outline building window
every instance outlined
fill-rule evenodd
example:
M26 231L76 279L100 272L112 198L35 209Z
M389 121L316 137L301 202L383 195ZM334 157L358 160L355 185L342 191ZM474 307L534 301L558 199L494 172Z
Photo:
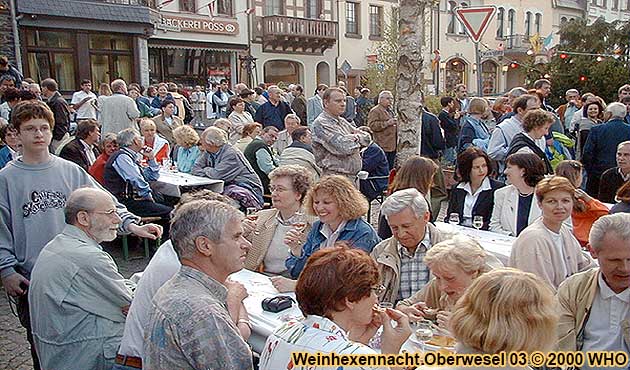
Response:
M216 3L216 14L219 15L229 16L233 16L233 13L232 0L217 0Z
M503 8L499 8L497 14L497 28L496 37L499 38L503 38L504 36L504 23L505 9Z
M264 81L269 83L276 84L284 83L285 85L292 83L297 84L302 83L301 78L301 65L297 62L285 60L275 60L273 61L269 61L264 64Z
M539 36L541 32L542 14L540 13L536 13L535 18L535 24L534 26L536 34L539 34Z
M456 24L459 22L457 21L454 9L457 5L454 1L448 1L447 6L448 15L449 21L447 28L447 33L451 34L455 33Z
M352 1L346 1L346 32L349 34L360 35L359 28L359 21L360 7L360 3L350 2Z
M461 22L457 21L457 23L458 33L464 35L466 34L465 28L463 24ZM467 3L463 2L461 4L460 2L460 7L465 8L469 6Z
M322 18L323 14L323 5L322 0L305 0L306 4L306 17L309 18L314 19L318 19Z
M274 15L284 15L284 7L283 0L266 0L265 7L265 15L269 16Z
M612 10L618 10L619 8L619 0L613 0L612 5Z
M508 12L508 31L507 29L508 36L513 36L514 34L515 13L515 11L514 9L510 9Z
M89 41L90 64L93 86L98 86L102 83L109 83L115 79L121 78L126 81L133 81L133 50L131 37L105 34L89 34Z
M26 35L27 65L28 69L26 74L38 83L47 78L53 78L58 82L60 91L71 91L75 90L75 64L74 41L75 37L69 32L44 31L28 29L25 31Z
M525 36L528 37L531 35L531 31L532 13L528 11L526 12L525 23Z
M489 95L496 94L497 92L498 65L492 61L486 61L482 63L482 89L483 95Z
M195 13L196 11L196 0L179 0L179 8L180 12L184 12Z
M198 50L190 49L164 49L153 47L149 44L149 59L150 83L156 83L162 81L171 81L187 85L204 85L210 82L218 82L222 79L231 79L231 61L233 57L233 53L220 51Z
M456 85L462 83L466 84L466 64L462 59L456 58L451 60L446 64L445 75L445 91L452 91Z
M381 6L369 5L370 31L370 36L375 37L382 37L383 21L383 10Z

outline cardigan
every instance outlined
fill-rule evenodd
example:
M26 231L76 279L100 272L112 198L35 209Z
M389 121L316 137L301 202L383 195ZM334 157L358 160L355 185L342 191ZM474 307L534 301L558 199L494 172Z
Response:
M494 207L492 213L490 224L490 231L513 236L517 236L517 221L519 197L519 191L513 185L509 185L497 190L494 194ZM529 212L528 224L532 224L541 214L541 210L534 196Z
M563 243L563 255L559 254L558 246L555 245L550 232L543 223L542 217L526 228L513 243L508 265L524 271L533 273L548 283L555 289L568 277L574 274L596 266L595 262L587 252L583 251L579 243L572 233L570 228L562 223L560 233ZM565 268L559 268L562 264ZM566 275L563 273L566 268Z
M370 254L375 245L381 241L373 227L361 218L356 219L349 220L340 232L337 241L347 241L354 247L364 250ZM301 257L297 257L290 253L285 264L292 278L297 278L301 272L310 256L319 249L321 245L326 241L326 237L320 232L324 224L318 220L313 225L311 230L308 235L307 240L302 249Z
M483 230L488 230L494 205L494 194L496 190L505 186L503 183L489 178L491 189L487 190L481 191L472 209L472 216L478 215L483 217ZM467 191L458 187L461 182L454 185L451 190L451 197L449 201L445 219L444 222L449 222L449 215L452 213L457 213L461 221L463 221L464 204L467 193Z

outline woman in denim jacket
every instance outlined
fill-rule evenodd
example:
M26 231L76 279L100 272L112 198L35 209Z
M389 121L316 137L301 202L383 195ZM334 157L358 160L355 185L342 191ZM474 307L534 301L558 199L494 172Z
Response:
M460 134L458 149L459 153L471 146L476 146L487 152L488 143L490 139L490 131L482 120L482 117L488 108L488 104L486 100L482 98L474 98L470 100L469 111L469 115L465 117Z
M286 266L292 278L298 277L309 257L316 251L322 248L332 247L336 241L346 240L352 247L362 249L369 253L380 240L372 226L361 218L368 210L368 204L365 198L348 179L342 176L334 175L325 177L310 190L306 197L305 208L308 213L319 217L319 220L314 223L304 246L299 242L302 231L295 229L288 232L285 242L290 248L290 254L286 262Z

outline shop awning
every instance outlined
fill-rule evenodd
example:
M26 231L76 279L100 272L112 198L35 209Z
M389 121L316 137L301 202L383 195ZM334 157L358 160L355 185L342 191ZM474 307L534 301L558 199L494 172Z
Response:
M231 52L235 52L247 50L247 45L235 44L223 44L219 43L191 41L168 40L150 39L148 41L148 47L152 48L169 49L182 49L203 50L212 51Z

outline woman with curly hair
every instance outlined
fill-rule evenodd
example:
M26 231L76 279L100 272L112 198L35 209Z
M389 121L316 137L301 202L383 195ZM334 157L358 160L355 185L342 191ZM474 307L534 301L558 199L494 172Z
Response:
M178 127L173 130L173 136L177 145L175 149L174 148L173 158L177 165L178 171L186 173L190 173L194 164L201 152L199 148L199 136L195 129L188 125L184 125Z
M291 277L297 278L304 267L309 257L317 250L333 246L336 241L346 240L353 247L363 249L369 253L380 240L375 230L361 217L368 212L368 204L366 199L346 177L335 175L331 175L323 178L309 190L305 203L305 208L308 214L319 217L319 220L315 222L307 237L306 243L302 246L301 240L303 232L296 229L289 231L285 240L291 251L286 262L286 266Z

